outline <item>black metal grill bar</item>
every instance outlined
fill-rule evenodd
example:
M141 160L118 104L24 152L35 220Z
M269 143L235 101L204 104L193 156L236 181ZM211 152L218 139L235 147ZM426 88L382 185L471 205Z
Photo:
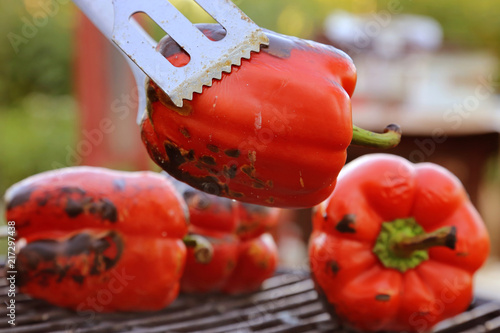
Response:
M0 320L0 333L66 333L70 332L81 333L111 333L116 332L139 333L161 333L165 332L176 333L224 333L228 332L251 333L276 333L289 332L294 333L325 332L346 333L351 331L341 328L336 320L326 313L319 300L312 281L305 272L288 272L279 273L265 282L261 290L253 294L236 296L218 295L197 296L193 295L181 295L172 305L161 311L146 313L116 313L106 314L96 313L94 318L50 305L40 300L34 300L20 293L16 294L16 327L11 327L6 320ZM489 301L479 300L467 311L441 323L435 328L435 333L477 333L481 332L500 333L500 304ZM0 303L9 301L7 294L8 289L5 277L0 272ZM0 318L6 318L6 308L0 308Z
M492 302L483 304L477 306L472 309L440 323L435 327L435 333L455 333L458 326L463 332L467 332L472 329L472 330L476 329L476 326L481 325L494 318L500 318L500 305ZM490 332L488 331L480 331L483 332Z

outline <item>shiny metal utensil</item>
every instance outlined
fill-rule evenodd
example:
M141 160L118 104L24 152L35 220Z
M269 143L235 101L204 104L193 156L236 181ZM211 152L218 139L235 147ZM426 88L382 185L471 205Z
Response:
M241 65L241 58L249 58L252 51L259 52L261 44L268 45L268 39L264 32L235 5L229 0L194 0L221 25L226 29L226 35L221 41L211 41L167 0L72 0L109 40L113 41L137 66L131 66L139 88L144 85L145 77L144 73L152 79L171 99L177 106L182 107L184 99L191 100L194 92L201 93L204 85L211 86L213 78L220 79L223 72L231 72L231 65ZM132 19L132 15L143 12L154 21L190 55L190 61L186 66L176 67L169 63L156 49L156 42ZM145 96L141 95L140 99L138 122L142 117L145 107Z

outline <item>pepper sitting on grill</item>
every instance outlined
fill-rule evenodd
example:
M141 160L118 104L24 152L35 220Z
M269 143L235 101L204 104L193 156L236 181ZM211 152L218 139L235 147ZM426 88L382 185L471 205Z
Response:
M258 289L262 282L273 275L278 261L278 252L274 241L269 232L277 225L280 209L247 204L201 192L183 183L171 180L188 204L191 223L189 227L190 237L195 238L200 235L208 240L213 248L213 258L208 264L196 260L192 253L193 249L188 249L185 271L181 281L181 289L185 292L213 292L220 291L233 294L249 292Z
M158 310L171 303L178 295L180 280L185 265L186 247L182 240L195 247L198 260L209 259L209 249L187 237L187 208L169 181L160 175L149 172L128 173L89 167L73 167L39 174L14 185L6 192L7 220L16 222L19 252L16 259L16 281L21 291L34 297L44 299L54 304L82 311L135 311Z

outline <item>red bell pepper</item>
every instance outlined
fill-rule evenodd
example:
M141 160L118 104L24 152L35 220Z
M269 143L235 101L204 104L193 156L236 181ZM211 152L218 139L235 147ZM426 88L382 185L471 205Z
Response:
M343 52L330 46L266 31L270 43L248 60L243 59L241 65L233 67L231 73L222 73L222 80L214 80L211 87L203 87L202 94L194 94L192 101L185 100L182 108L176 107L164 92L152 81L147 82L148 112L142 124L142 138L152 160L174 177L202 191L254 204L278 207L310 207L323 201L334 189L336 178L346 159L346 150L350 143L391 148L399 142L400 133L396 125L387 127L385 134L377 134L364 131L352 125L350 99L356 83L356 71L351 59ZM158 44L159 51L175 66L183 66L189 62L189 56L168 36ZM200 30L212 40L219 40L225 36L225 30L217 25L200 25Z
M444 168L430 163L413 164L398 156L377 154L362 157L347 165L341 173L335 191L316 211L313 217L314 229L310 241L310 262L315 281L338 316L347 324L366 331L386 330L391 331L424 332L440 321L464 311L472 300L472 274L482 265L488 256L490 243L485 226L458 179Z
M275 228L279 219L281 209L273 209L269 207L239 202L234 207L236 212L238 225L237 226L236 233L240 240L244 241L255 238L264 233L273 231Z
M185 262L186 250L183 239L187 233L187 207L168 180L162 176L149 172L129 173L90 167L73 167L39 174L14 185L6 193L7 212L6 217L8 221L15 221L19 252L16 259L16 281L21 291L34 297L44 299L54 304L82 311L140 311L161 309L173 301L178 293Z
M246 204L202 192L190 187L183 183L173 180L178 191L183 194L189 208L191 223L189 227L190 237L196 237L200 235L210 242L213 249L212 259L208 264L196 260L192 249L188 249L185 271L181 281L181 291L193 293L216 292L220 291L232 294L250 292L258 288L264 280L272 276L277 265L278 259L277 249L273 239L268 232L276 225L279 215L279 209Z

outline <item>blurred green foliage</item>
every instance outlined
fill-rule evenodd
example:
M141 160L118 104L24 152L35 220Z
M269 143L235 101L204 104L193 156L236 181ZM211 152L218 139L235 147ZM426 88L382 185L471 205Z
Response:
M4 193L6 187L27 176L52 168L54 161L64 161L67 146L75 145L77 124L76 105L71 97L73 76L72 69L73 48L74 40L73 29L76 23L75 6L68 0L25 0L21 1L1 1L0 6L1 13L0 30L4 44L0 50L0 195ZM374 13L385 10L395 3L405 12L431 16L437 19L443 26L446 41L466 49L477 48L488 49L500 55L500 1L439 0L399 0L233 0L238 6L262 27L305 38L313 38L322 28L324 18L333 10L340 9L358 13ZM205 21L207 17L186 0L171 0L180 8L191 15L194 21ZM41 15L45 7L46 21Z
M5 191L9 186L31 175L54 168L54 164L65 164L66 146L72 147L76 141L76 116L74 101L70 96L51 96L38 93L32 93L19 102L9 106L0 106L0 226L4 221L2 198ZM4 248L0 246L0 254Z
M0 189L4 189L11 184L20 180L26 176L45 170L52 169L54 162L64 164L65 158L66 146L71 146L75 143L77 130L75 121L76 115L74 101L71 97L65 96L56 97L33 93L25 98L19 103L8 108L0 107L0 141L2 145L2 150L0 162Z
M0 23L0 34L4 39L5 44L0 48L0 105L10 105L17 102L32 92L54 95L70 94L72 85L71 72L72 44L72 28L74 24L74 8L70 1L61 1L62 5L55 1L43 0L39 1L3 1L0 5L2 16ZM45 11L37 4L42 3L53 3L52 9L49 5ZM23 3L33 3L29 12ZM41 19L45 13L46 20Z
M28 176L52 168L52 161L64 161L66 145L74 145L76 138L76 106L71 96L72 86L72 76L71 72L74 17L74 8L70 1L4 1L0 2L0 11L2 15L0 22L0 34L4 40L0 50L0 225L4 219L2 197L7 187ZM39 5L44 4L45 12Z
M395 6L404 13L418 14L433 17L441 23L444 33L445 41L464 48L483 48L491 50L500 55L500 2L491 0L472 1L468 0L421 0L417 1L409 0L310 0L235 0L234 2L257 23L263 27L283 33L295 35L304 38L309 38L322 29L324 18L333 11L338 9L358 13L374 13L386 10Z
M444 29L445 42L466 48L479 48L488 49L500 55L500 2L489 0L480 1L458 0L442 0L438 1L428 0L334 0L232 0L238 6L260 26L275 31L304 38L312 38L323 29L323 21L332 11L341 10L362 14L373 14L393 8L397 8L398 12L421 15L430 16L439 21ZM189 0L170 0L178 9L195 23L214 21L211 17L199 8L197 4ZM158 30L154 30L159 34Z

